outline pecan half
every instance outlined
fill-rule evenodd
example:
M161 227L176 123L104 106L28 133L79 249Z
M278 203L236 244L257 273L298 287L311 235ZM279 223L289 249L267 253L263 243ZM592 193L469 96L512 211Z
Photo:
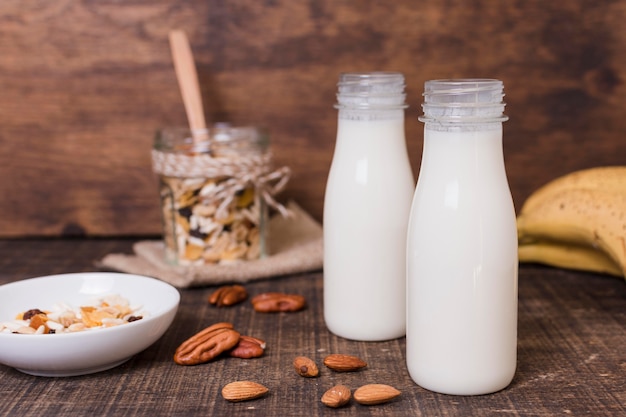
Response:
M252 298L251 302L255 311L264 313L287 312L293 312L301 310L305 307L306 301L303 296L295 294L288 294L276 292L269 292L267 293L260 294Z
M266 343L263 340L250 336L241 335L238 343L229 353L230 357L243 358L243 359L256 358L262 356L266 347Z
M195 365L207 362L218 356L222 353L231 349L237 344L240 338L240 334L234 330L232 323L220 322L208 327L185 341L178 347L174 355L174 361L180 365Z
M215 305L219 307L230 306L234 305L243 301L248 298L248 294L245 288L241 285L226 285L220 287L216 290L209 296L208 301L210 304Z

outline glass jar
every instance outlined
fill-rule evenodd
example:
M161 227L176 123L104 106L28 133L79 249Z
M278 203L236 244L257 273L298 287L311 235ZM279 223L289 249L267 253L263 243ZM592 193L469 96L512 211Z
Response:
M264 193L271 168L271 159L268 151L269 139L267 133L257 127L237 127L226 124L218 124L202 132L193 132L203 140L194 140L188 128L167 128L157 132L152 153L153 168L159 179L166 261L180 265L222 264L258 259L266 255L266 229L268 210Z
M502 142L502 124L505 120L502 81L486 79L459 79L426 81L423 106L424 142L421 167L412 205L407 242L407 318L406 353L408 370L414 381L424 388L437 392L456 395L474 395L490 393L505 388L512 380L516 367L517 331L517 284L518 270L516 216L505 170Z
M370 73L348 73L340 75L337 94L338 122L335 148L326 186L323 219L324 245L324 317L328 329L336 335L353 340L376 341L398 338L405 335L406 242L407 224L414 187L414 179L407 152L404 127L405 93L404 77L401 73L374 72Z

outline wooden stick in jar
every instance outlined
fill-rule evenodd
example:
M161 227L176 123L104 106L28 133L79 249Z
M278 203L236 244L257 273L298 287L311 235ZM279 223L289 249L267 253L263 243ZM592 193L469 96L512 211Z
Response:
M198 141L205 140L207 136L206 131L206 124L200 90L196 69L191 49L185 32L181 30L174 30L169 33L169 39L175 70L182 96L188 120L194 141Z

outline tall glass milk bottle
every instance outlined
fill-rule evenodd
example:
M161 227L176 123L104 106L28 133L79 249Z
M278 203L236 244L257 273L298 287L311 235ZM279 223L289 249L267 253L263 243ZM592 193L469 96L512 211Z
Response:
M415 182L407 153L404 128L405 86L403 74L397 73L375 72L371 73L347 73L340 76L337 95L338 125L335 150L326 186L323 221L324 241L324 316L328 329L336 335L352 340L375 341L394 339L405 335L406 269L406 239L408 219Z
M412 379L423 388L441 393L461 395L485 394L504 389L511 381L516 370L517 338L517 279L518 271L516 217L505 170L502 143L502 122L508 119L503 113L503 84L500 80L477 79L427 81L425 87L422 120L425 124L422 162L412 205L407 242L407 331L406 346L407 366Z

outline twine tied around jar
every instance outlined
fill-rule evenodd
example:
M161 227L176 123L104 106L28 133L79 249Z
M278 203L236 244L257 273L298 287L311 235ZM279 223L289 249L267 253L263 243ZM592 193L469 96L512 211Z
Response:
M184 154L158 151L153 149L152 154L153 171L158 174L171 177L192 178L229 178L220 182L209 196L203 196L203 200L209 203L219 203L216 214L218 218L227 216L227 209L237 193L252 185L256 191L269 207L276 209L282 216L289 217L289 210L280 203L275 200L274 196L284 189L291 175L290 167L284 166L272 171L271 160L271 153L261 155L224 157L220 156L216 157L208 154Z

